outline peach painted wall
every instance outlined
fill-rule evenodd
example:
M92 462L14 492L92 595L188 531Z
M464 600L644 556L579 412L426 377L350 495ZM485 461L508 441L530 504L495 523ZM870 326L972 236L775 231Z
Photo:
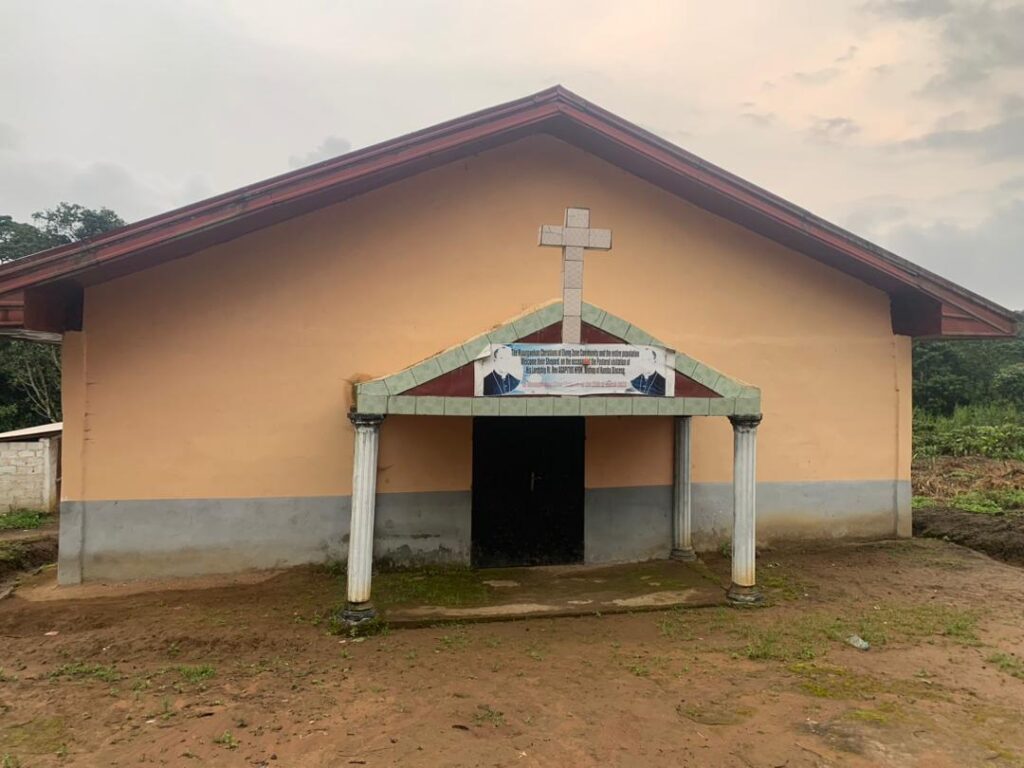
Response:
M909 477L909 343L892 335L886 294L724 221L554 138L532 137L170 263L87 289L84 334L69 334L65 354L65 418L68 428L65 498L92 500L336 495L350 492L352 436L346 417L352 379L393 372L560 295L560 251L535 246L537 225L560 222L566 205L588 205L594 225L614 230L614 250L586 256L584 297L726 373L762 387L765 418L758 441L760 481L869 480ZM382 430L380 491L466 490L471 478L470 419L389 417ZM587 481L591 488L671 483L671 424L667 418L607 418L588 422ZM731 476L731 430L726 418L695 420L694 480L726 482Z

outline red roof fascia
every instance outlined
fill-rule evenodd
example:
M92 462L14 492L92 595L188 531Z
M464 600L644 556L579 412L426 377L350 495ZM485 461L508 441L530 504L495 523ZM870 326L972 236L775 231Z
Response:
M24 321L24 302L22 294L18 293L7 296L0 297L0 328L22 328Z
M369 176L396 169L419 160L461 147L484 138L523 128L556 115L559 111L557 104L532 98L526 99L449 122L289 173L128 225L91 239L57 247L0 266L0 294L71 276L112 261L232 221Z
M536 131L546 131L573 142L634 173L740 223L889 292L896 299L902 291L920 292L941 302L942 312L939 334L971 336L1011 336L1016 332L1015 316L1008 310L863 240L679 148L558 86L528 97L450 121L139 222L90 240L63 246L0 266L0 294L71 277L85 283L103 280L185 254L308 211Z

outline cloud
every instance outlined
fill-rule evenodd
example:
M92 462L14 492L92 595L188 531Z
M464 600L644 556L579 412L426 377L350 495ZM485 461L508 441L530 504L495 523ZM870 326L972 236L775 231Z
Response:
M950 51L945 70L926 86L926 91L940 93L987 80L992 73L1003 68L1015 68L1024 66L1024 5L1016 4L1001 6L990 3L965 3L944 20L943 37Z
M13 216L17 220L27 221L32 212L54 207L61 200L91 207L110 207L129 222L209 196L211 192L208 182L201 176L189 176L180 184L142 180L120 165L110 162L96 162L79 166L75 164L57 160L29 160L0 156L0 177L6 181L0 188L0 213Z
M890 197L881 197L863 202L855 211L844 218L843 226L855 234L871 238L887 228L905 221L910 213L905 201Z
M740 114L741 118L750 122L759 127L767 127L771 125L775 122L777 115L772 112L760 113L749 111Z
M998 190L1001 192L1015 192L1019 191L1024 192L1024 175L1007 178L998 185Z
M316 149L304 155L290 155L289 164L292 169L303 167L348 153L351 148L351 143L346 139L331 135L326 137Z
M18 134L15 128L7 122L0 122L0 151L13 150L17 148L18 144Z
M1024 5L1017 3L1004 4L963 0L878 0L865 6L879 16L937 25L939 32L940 50L939 71L927 81L920 93L934 97L966 93L990 81L993 75L1003 70L1024 67Z
M935 19L946 15L953 11L953 3L949 0L878 0L874 2L868 3L867 7L880 15L914 20L921 19Z
M818 70L806 72L796 72L788 76L794 81L804 85L815 86L826 84L836 78L840 73L840 69L833 66Z
M1013 113L993 123L976 129L942 129L933 131L917 138L898 143L895 147L913 150L954 151L971 153L986 161L995 161L1024 157L1024 113Z
M835 63L844 63L850 61L855 57L859 50L858 46L851 45L845 53L835 59Z
M838 143L854 136L861 132L861 126L854 120L849 117L834 117L817 119L808 130L809 137L815 141L827 143Z
M868 203L843 220L849 228L906 258L1012 309L1024 309L1024 193L997 206L990 214L973 224L966 224L943 218L924 223L911 220L911 208L895 198L882 198Z

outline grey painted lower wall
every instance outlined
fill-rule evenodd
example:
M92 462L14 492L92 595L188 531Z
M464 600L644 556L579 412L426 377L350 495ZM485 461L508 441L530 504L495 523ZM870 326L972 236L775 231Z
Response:
M61 583L221 573L346 559L350 512L348 496L326 497L62 502L58 576ZM758 484L758 541L763 542L787 538L879 537L908 534L910 484L904 481L767 483ZM378 494L374 546L375 559L401 563L436 562L469 563L471 545L471 495L470 491ZM585 555L588 563L641 560L667 556L671 541L671 489L668 485L631 488L587 489L585 500ZM693 541L698 550L714 549L730 539L733 487L727 483L693 485Z
M350 516L350 496L324 497L63 502L61 506L58 576L60 583L78 583L84 580L114 580L231 572L346 559ZM380 494L377 499L374 558L402 562L469 562L471 509L469 492Z

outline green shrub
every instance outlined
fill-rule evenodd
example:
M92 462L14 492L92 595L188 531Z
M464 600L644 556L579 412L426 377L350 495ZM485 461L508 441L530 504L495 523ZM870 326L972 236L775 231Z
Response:
M997 396L1009 403L1024 407L1024 363L1016 363L998 371L993 378L993 389Z
M914 452L917 457L952 456L980 456L997 459L1024 459L1024 415L1014 406L1006 403L959 407L949 416L938 416L919 411L914 413Z
M1024 510L1024 489L991 489L968 492L955 496L950 504L961 510L974 513L1000 515L1008 511Z
M0 531L11 530L22 530L38 528L48 521L49 517L46 513L39 511L19 508L4 512L0 512Z
M968 512L980 514L992 514L997 515L1002 514L1004 510L997 502L980 492L975 491L963 494L960 494L953 498L952 505L958 509Z

